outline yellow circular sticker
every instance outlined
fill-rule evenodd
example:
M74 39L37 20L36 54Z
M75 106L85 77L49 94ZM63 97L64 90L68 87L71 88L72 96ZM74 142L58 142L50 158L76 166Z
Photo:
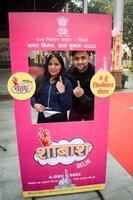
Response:
M116 84L115 80L111 73L107 71L99 71L101 72L97 72L92 78L90 84L91 90L94 95L101 98L104 98L109 96L114 92Z
M31 75L27 74L29 73L22 72L18 72L14 74L9 78L7 86L9 92L12 97L19 100L26 100L30 98L34 93L36 88L36 85L34 80Z

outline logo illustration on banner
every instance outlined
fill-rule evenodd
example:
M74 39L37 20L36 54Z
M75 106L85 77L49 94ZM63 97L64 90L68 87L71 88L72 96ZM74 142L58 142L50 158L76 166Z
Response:
M67 26L68 20L66 17L62 16L62 17L57 18L58 24L59 25L58 32L59 35L67 35L68 34L68 30L66 26Z
M93 76L91 80L90 85L91 90L95 96L102 98L108 97L108 96L112 95L115 89L116 83L115 84L115 80L114 78L110 72L106 71L103 70L103 71L98 72Z
M60 188L70 188L75 187L75 184L73 184L71 179L69 178L69 174L67 169L65 169L65 175L64 173L61 179L60 178L58 185L57 185L54 187L59 189Z
M48 164L49 165L54 166L60 163L66 165L67 165L71 164L76 161L81 161L85 159L92 150L92 144L90 143L85 143L83 139L79 138L76 138L69 142L68 140L61 140L57 142L52 142L49 131L48 130L43 128L39 128L38 131L38 138L42 146L37 148L35 154L34 153L34 158L40 165L44 165Z
M35 82L31 75L27 74L29 73L22 72L18 72L14 74L9 78L7 86L8 88L8 90L11 96L16 99L21 100L26 100L28 99L34 94L35 90L36 87Z

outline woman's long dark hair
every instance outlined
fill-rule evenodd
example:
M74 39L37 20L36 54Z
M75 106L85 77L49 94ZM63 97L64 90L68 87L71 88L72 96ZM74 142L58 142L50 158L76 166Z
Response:
M50 81L51 76L48 70L48 66L51 59L53 58L57 58L57 59L61 65L61 70L59 74L55 79L55 83L56 82L59 80L59 76L61 76L64 83L65 69L65 65L63 59L61 55L57 53L53 53L51 54L47 57L44 69L44 74L42 78L38 88L36 90L39 95L42 91L44 84Z

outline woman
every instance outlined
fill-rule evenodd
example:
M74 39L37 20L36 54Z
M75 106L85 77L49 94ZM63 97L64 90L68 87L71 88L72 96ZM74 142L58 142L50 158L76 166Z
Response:
M70 81L64 77L65 72L65 68L64 63L62 57L58 54L53 53L55 54L52 54L47 58L44 73L44 75L36 79L36 89L35 93L31 99L31 104L33 107L38 113L38 118L37 123L56 122L62 122L67 121L67 111L71 108L72 104L72 86Z

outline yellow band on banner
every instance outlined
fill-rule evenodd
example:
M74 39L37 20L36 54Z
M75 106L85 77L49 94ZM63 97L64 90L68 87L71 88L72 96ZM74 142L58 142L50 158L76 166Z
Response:
M26 197L35 197L44 196L59 195L64 194L77 193L90 191L101 190L105 189L105 184L96 184L98 185L83 186L71 188L65 188L57 189L45 190L33 191L29 191L23 192L23 196Z

